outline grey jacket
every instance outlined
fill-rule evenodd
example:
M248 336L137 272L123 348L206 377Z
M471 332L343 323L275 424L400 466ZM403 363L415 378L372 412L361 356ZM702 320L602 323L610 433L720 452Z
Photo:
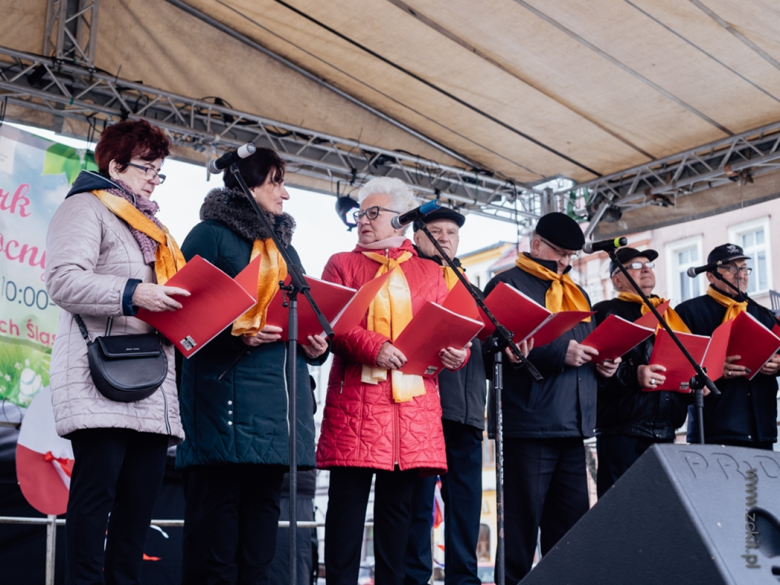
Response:
M168 362L168 375L163 385L147 399L131 403L114 402L103 397L94 386L89 372L86 346L72 314L80 314L92 338L104 334L108 316L114 316L112 335L146 333L152 328L138 319L123 315L123 296L129 280L136 279L145 282L154 282L155 277L151 266L144 263L142 253L127 224L112 213L90 191L69 196L58 209L49 225L45 276L48 295L62 309L51 359L50 374L52 397L57 432L62 436L79 429L94 428L128 428L136 431L168 435L172 446L184 440L175 381L174 347L166 342L164 346ZM113 186L108 180L104 188Z

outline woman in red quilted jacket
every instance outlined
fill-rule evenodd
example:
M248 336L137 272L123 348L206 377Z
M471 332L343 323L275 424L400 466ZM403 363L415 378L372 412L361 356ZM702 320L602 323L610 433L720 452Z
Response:
M390 219L416 206L411 190L399 179L380 178L369 181L359 192L360 211L355 212L359 242L353 251L333 255L324 269L323 279L356 289L375 277L390 271L391 275L370 306L366 319L346 335L334 337L332 345L334 356L317 453L318 468L331 469L326 527L325 566L328 585L353 584L357 582L366 508L373 478L376 474L374 506L374 550L377 585L393 585L403 583L403 559L411 518L411 502L415 481L419 473L438 474L447 471L437 379L406 375L398 371L408 359L391 343L426 301L441 303L448 291L438 265L418 257L410 241L404 237L405 229L394 230ZM452 370L462 367L468 356L468 349L441 348L440 355L443 365Z

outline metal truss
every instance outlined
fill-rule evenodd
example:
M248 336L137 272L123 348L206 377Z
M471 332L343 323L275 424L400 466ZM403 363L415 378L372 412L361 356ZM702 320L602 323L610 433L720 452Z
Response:
M99 0L47 0L46 18L44 36L43 54L54 58L91 67L94 65L98 15Z
M291 165L289 172L327 181L333 194L345 194L374 177L396 177L411 185L422 199L438 198L471 213L527 226L533 225L541 213L543 193L499 177L483 169L467 169L444 165L409 153L387 150L254 115L227 107L221 99L215 98L210 102L185 97L117 78L94 69L0 47L0 97L10 104L88 123L94 127L126 119L146 119L167 131L174 144L213 154L250 142L277 150Z
M744 185L753 182L753 178L780 169L780 122L769 125L657 160L588 182L575 185L572 189L587 199L588 214L591 220L587 234L591 233L606 213L627 211L651 205L662 206L673 206L677 198L733 182Z

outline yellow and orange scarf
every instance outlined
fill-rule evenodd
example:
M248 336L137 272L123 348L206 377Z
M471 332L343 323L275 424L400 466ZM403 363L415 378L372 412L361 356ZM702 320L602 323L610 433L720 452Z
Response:
M378 332L394 342L412 318L412 304L410 288L400 264L406 261L414 255L406 250L396 260L377 253L364 251L363 255L381 264L374 277L390 272L390 276L369 306L367 326L368 330ZM416 396L426 394L424 383L422 376L404 374L393 369L391 376L393 398L396 403L410 401ZM362 370L361 381L368 384L376 384L387 379L387 370L379 367L364 365Z
M185 260L178 246L166 227L160 228L126 199L116 196L104 190L96 190L92 193L113 213L133 228L145 234L158 243L155 254L154 270L155 270L157 284L163 285L179 270L186 264Z
M231 333L235 336L253 337L265 327L268 307L271 301L279 289L279 281L284 281L287 276L287 266L273 240L269 238L264 240L259 239L254 242L250 258L250 262L261 255L258 279L256 304L243 314L234 322Z
M518 268L542 280L552 282L545 295L545 307L553 313L564 311L591 311L589 304L584 295L568 274L559 274L548 269L520 252L515 263ZM586 317L582 322L590 322L590 317Z
M690 333L690 330L680 317L671 307L668 307L662 316L673 331L677 332ZM620 292L617 297L620 300L637 303L641 304L641 314L644 315L651 311L643 301L640 295L634 293ZM665 299L658 297L649 297L649 299L656 308L665 302ZM657 333L661 326L659 322L655 329Z
M739 302L715 289L714 287L710 286L705 293L721 305L727 308L727 310L722 322L724 323L737 317L739 313L747 311L747 301Z

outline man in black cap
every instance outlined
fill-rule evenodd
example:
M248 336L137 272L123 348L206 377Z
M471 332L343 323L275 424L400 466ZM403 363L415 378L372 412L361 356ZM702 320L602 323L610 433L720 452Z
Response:
M539 528L541 532L542 554L546 554L589 508L584 438L593 436L596 420L597 373L606 378L613 375L620 361L594 364L597 350L579 344L594 328L595 324L588 318L549 344L532 350L527 357L545 379L536 383L525 369L518 367L512 359L503 361L503 407L506 582L515 584L531 570ZM531 238L530 252L519 254L514 268L499 274L487 284L486 296L500 281L512 286L553 312L564 310L591 310L588 296L569 278L570 262L584 244L584 237L578 224L565 214L554 212L541 217ZM485 353L486 368L492 366L492 354Z
M651 390L665 381L665 368L660 365L648 365L653 350L654 336L652 336L624 355L615 375L599 387L597 407L598 497L602 496L627 469L654 443L673 443L675 438L675 432L685 421L689 401L687 396L676 392ZM601 324L609 315L615 315L632 322L650 311L638 293L613 260L610 264L610 274L613 285L618 294L617 298L595 304L597 324ZM664 303L664 299L652 294L655 285L654 262L659 254L651 249L641 251L627 246L616 251L617 259L656 308ZM674 331L689 332L687 327L670 307L662 316Z
M777 406L776 397L778 388L776 377L780 364L780 356L776 355L749 381L747 377L750 373L746 368L735 363L742 357L734 355L726 358L723 377L715 382L722 395L709 395L704 402L704 433L706 442L771 450L777 438ZM684 302L677 307L677 312L694 334L711 335L718 326L746 311L770 329L776 324L771 315L746 301L746 291L751 270L747 263L750 258L745 255L741 247L733 244L725 244L712 249L707 260L708 264L717 264L716 272L741 292L736 292L712 273L706 273L710 285L705 295ZM689 418L688 435L689 442L698 442L698 425L697 414L692 407Z
M478 584L476 551L479 532L482 491L482 447L486 392L485 370L479 340L475 338L472 342L470 358L464 367L456 371L443 370L439 377L443 426L447 455L448 473L442 476L442 499L444 503L445 541L445 584ZM405 585L421 585L429 583L432 572L431 525L436 477L421 477L417 481L413 502L412 519L405 561ZM445 252L459 268L460 264L456 257L459 241L459 230L465 222L466 217L452 209L441 208L425 216L423 220L427 228ZM443 260L431 242L415 222L414 240L419 256L439 264L449 289L454 288L458 278Z

